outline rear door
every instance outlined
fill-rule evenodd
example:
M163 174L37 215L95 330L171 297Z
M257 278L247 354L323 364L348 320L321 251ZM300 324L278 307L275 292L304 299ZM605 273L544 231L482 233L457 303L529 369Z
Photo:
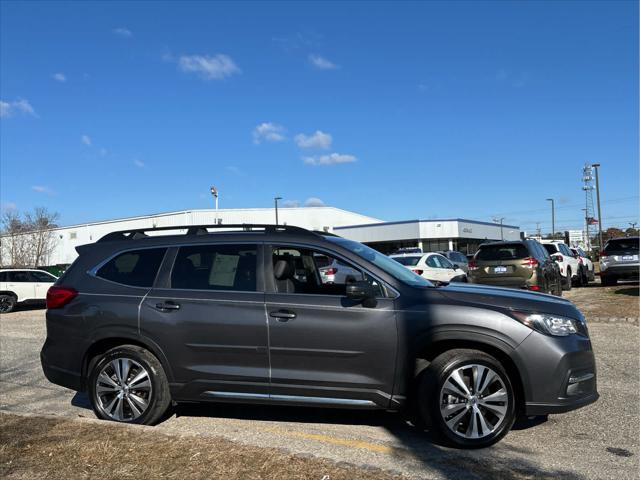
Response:
M34 280L31 276L29 271L22 271L16 270L16 271L7 271L7 288L16 294L18 302L33 300L35 298L35 284Z
M258 266L262 264L262 246L257 243L238 243L229 242L182 246L171 250L171 257L164 263L159 280L143 302L141 310L141 334L158 345L165 355L172 370L172 393L175 400L216 399L249 401L268 399L269 372L268 343L262 271Z
M31 276L34 282L35 290L35 297L40 300L45 300L47 293L48 289L55 283L56 277L46 272L42 271L32 271Z
M271 367L271 401L310 403L339 406L388 407L393 387L397 340L394 301L380 283L356 266L329 251L294 245L279 244L267 253L265 267L267 287L266 300L269 330ZM368 308L345 297L345 283L324 284L312 259L320 254L339 260L373 285L379 291L376 305ZM278 279L274 273L275 263Z

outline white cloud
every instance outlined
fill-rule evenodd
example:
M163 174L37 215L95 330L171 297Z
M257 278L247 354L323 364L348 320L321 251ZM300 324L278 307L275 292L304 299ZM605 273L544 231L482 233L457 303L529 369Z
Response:
M184 72L197 74L202 78L206 80L220 80L233 75L241 73L241 70L229 56L222 54L217 54L213 56L203 55L183 55L178 60L178 66Z
M81 142L86 145L88 146L92 146L92 142L91 138L87 135L86 134L81 136Z
M124 27L120 27L113 29L113 33L118 36L122 38L130 38L134 35L133 34L130 30Z
M344 154L333 153L326 155L320 155L303 157L304 164L315 166L325 166L346 163L352 163L357 161L356 157L352 155Z
M320 198L314 197L310 197L304 202L304 206L307 207L320 207L325 206L325 204Z
M264 122L257 126L253 131L253 135L254 143L259 144L264 141L273 142L277 142L284 141L286 138L284 134L285 130L281 125L276 124L269 122Z
M133 163L134 163L135 166L139 168L143 168L145 167L145 163L138 159L135 159Z
M38 117L30 103L27 100L21 99L11 102L0 101L0 118L8 118L16 114L29 115L34 117Z
M48 187L39 185L35 185L31 187L32 190L38 193L43 193L48 195L52 195L54 192Z
M62 83L66 82L67 78L66 77L63 73L56 73L52 75L52 78L57 81Z
M300 201L298 200L284 200L281 205L283 209L284 208L296 208L300 206Z
M300 134L296 135L294 139L298 147L303 148L316 148L327 149L331 147L332 141L332 136L319 130L311 135Z
M340 67L327 59L319 55L314 54L310 54L308 57L309 62L316 68L322 70L332 70Z

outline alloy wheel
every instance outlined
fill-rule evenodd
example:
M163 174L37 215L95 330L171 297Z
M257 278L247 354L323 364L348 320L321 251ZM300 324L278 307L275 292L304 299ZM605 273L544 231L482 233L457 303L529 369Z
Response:
M479 439L489 436L498 429L506 417L509 407L510 398L505 383L499 374L491 368L485 365L475 364L468 364L455 369L446 379L441 389L439 399L439 408L441 416L448 428L458 436L468 439Z
M11 311L13 307L13 303L11 298L8 296L1 296L0 299L0 313L7 313Z
M132 421L137 419L148 409L152 396L152 387L150 375L141 364L129 358L121 357L112 360L104 366L96 378L95 393L99 409L110 418L117 421Z

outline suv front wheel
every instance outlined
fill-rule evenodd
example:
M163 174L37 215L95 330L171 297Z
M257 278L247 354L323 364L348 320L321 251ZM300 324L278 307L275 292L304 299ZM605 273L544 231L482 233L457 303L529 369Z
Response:
M453 446L465 448L480 448L489 446L497 442L509 432L515 419L516 403L513 389L508 375L501 364L493 357L481 351L466 349L455 349L443 353L433 361L421 377L419 388L419 403L422 420L434 429L434 433Z
M152 425L158 422L168 410L171 401L168 382L163 367L155 356L145 349L134 345L123 345L112 349L96 357L91 363L88 383L90 400L96 416L102 419L126 423Z

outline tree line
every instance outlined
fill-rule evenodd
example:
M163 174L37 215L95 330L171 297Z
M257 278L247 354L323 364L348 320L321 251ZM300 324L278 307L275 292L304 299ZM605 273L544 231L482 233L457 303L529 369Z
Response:
M45 207L36 207L31 211L22 213L15 209L3 211L0 222L0 265L7 267L35 267L46 266L49 258L55 247L54 234L53 229L58 227L57 222L59 218L58 213L48 211Z

